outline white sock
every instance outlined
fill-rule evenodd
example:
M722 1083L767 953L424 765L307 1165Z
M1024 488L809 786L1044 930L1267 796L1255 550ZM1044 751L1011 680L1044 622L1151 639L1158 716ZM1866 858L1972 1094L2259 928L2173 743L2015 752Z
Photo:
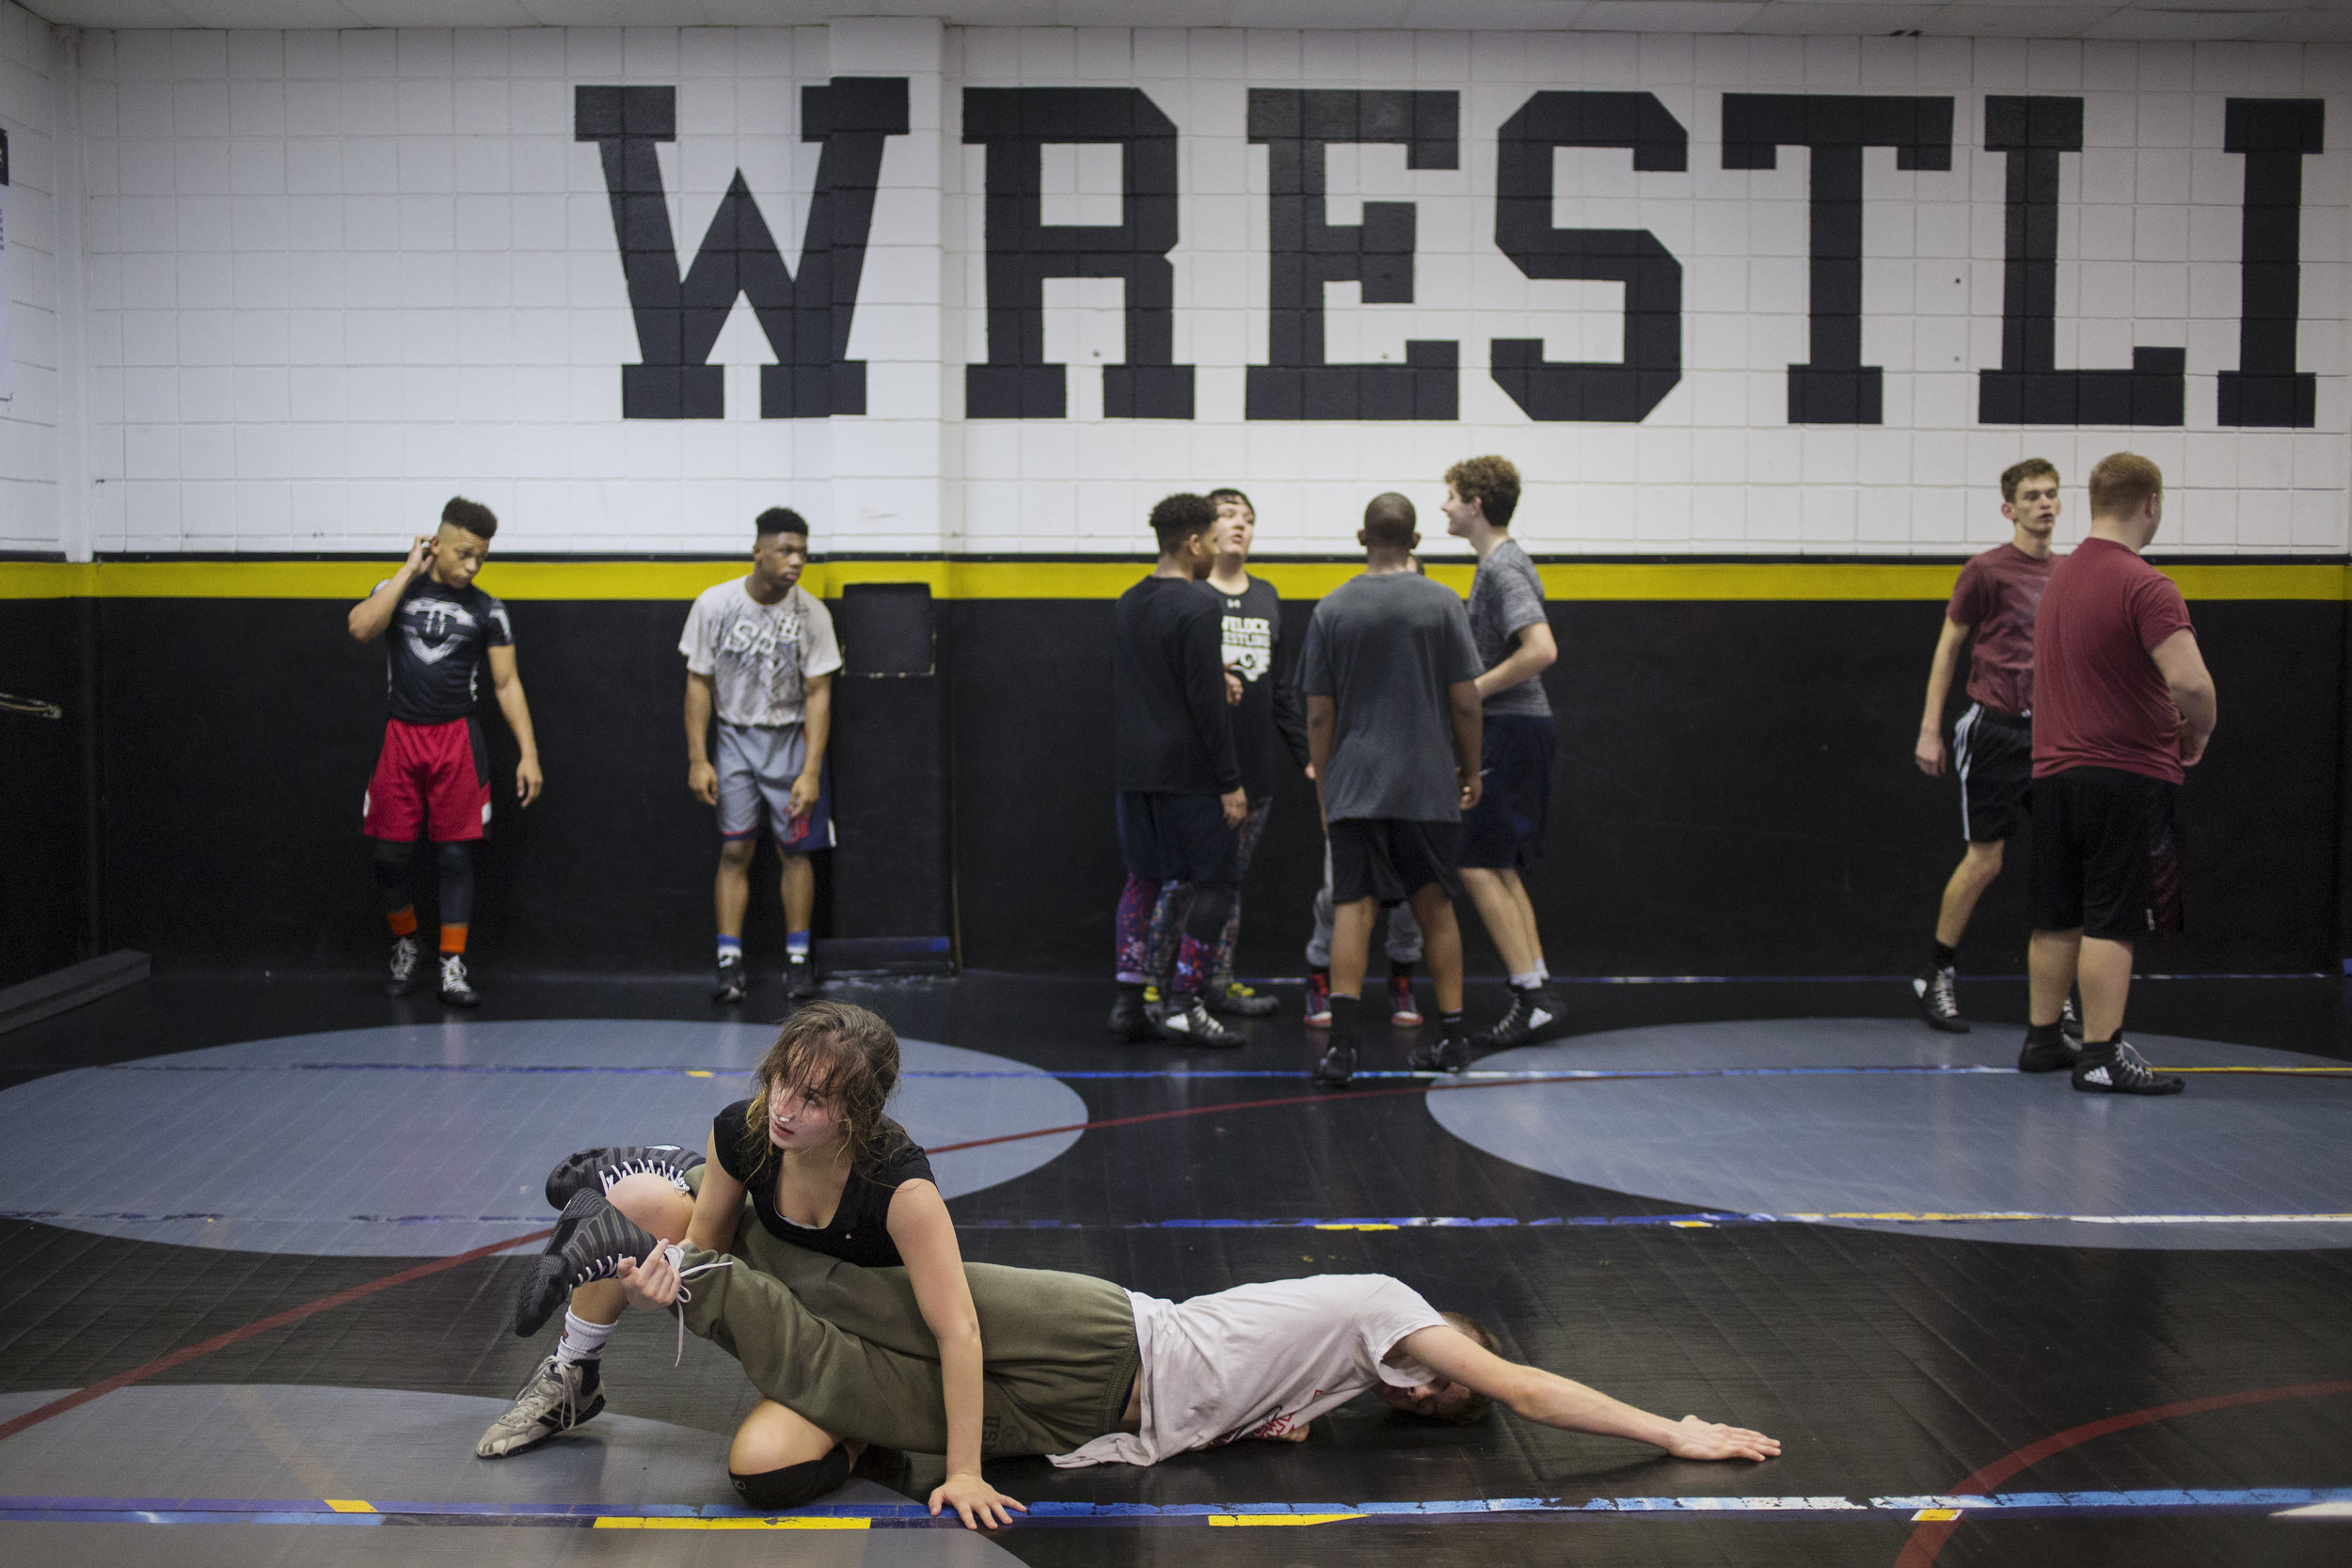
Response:
M559 1362L566 1365L599 1359L602 1349L613 1331L615 1324L593 1323L580 1318L567 1308L564 1320L564 1328L555 1354Z
M1543 975L1539 970L1518 974L1512 974L1509 977L1509 983L1512 988L1518 990L1533 990L1542 983Z
M1546 961L1539 957L1536 966L1536 972L1540 983L1548 982L1551 977Z

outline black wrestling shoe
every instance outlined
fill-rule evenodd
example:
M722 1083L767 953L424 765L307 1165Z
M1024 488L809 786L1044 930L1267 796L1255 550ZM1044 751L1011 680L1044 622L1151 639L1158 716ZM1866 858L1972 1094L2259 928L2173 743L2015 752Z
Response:
M1316 1087L1330 1090L1345 1089L1350 1086L1358 1063L1358 1052L1354 1040L1343 1038L1332 1041L1314 1070L1313 1081Z
M727 953L718 959L713 997L717 1003L731 1004L742 1002L746 991L746 966L739 950Z
M1923 1021L1935 1030L1951 1033L1969 1033L1971 1028L1961 1016L1957 1006L1955 972L1953 968L1930 966L1914 976L1912 986Z
M2086 1046L2073 1067L2072 1086L2080 1092L2163 1097L2183 1092L2186 1085L2184 1078L2155 1073L2134 1049L2120 1037L2102 1046Z
M1407 1066L1415 1071L1436 1071L1457 1074L1467 1070L1472 1060L1470 1043L1466 1037L1455 1036L1417 1044L1408 1055Z
M1171 999L1156 1024L1162 1038L1174 1042L1225 1049L1244 1047L1248 1042L1245 1037L1226 1027L1216 1020L1198 997L1186 998L1180 996Z
M418 971L421 960L421 946L417 937L411 934L395 938L390 945L387 978L382 991L388 997L405 997L416 990Z
M2037 1029L2029 1025L2018 1060L2018 1071L2027 1073L2055 1071L2074 1067L2079 1054L2079 1043L2067 1037L2059 1028Z
M593 1281L616 1277L620 1259L647 1259L662 1247L660 1241L637 1226L606 1199L601 1191L582 1190L569 1199L543 1254L534 1262L523 1280L516 1299L515 1331L519 1338L534 1335L564 1304L571 1290Z
M471 1007L479 1006L482 996L470 986L463 955L455 953L442 953L439 958L439 998L443 1006Z
M580 1192L607 1193L624 1176L642 1173L660 1176L682 1192L691 1191L685 1175L707 1163L703 1153L674 1145L651 1146L607 1146L580 1150L559 1163L548 1175L545 1191L549 1207L563 1212Z
M2084 1026L2074 996L2070 993L2063 1003L2060 1022L2061 1033L2077 1051L2082 1047L2085 1037Z
M1121 984L1105 1025L1111 1034L1129 1043L1154 1038L1157 1033L1155 1022L1147 1013L1144 987Z
M1524 1045L1561 1021L1565 1008L1547 983L1524 990L1514 989L1510 1008L1493 1026L1471 1037L1471 1042L1484 1051Z
M818 995L820 983L812 954L794 952L787 955L785 981L787 996L795 1002L809 1000Z
M1208 1004L1217 1012L1232 1016L1253 1018L1270 1016L1278 1010L1279 1002L1273 995L1261 993L1238 981L1231 981L1220 987L1214 987L1207 996Z

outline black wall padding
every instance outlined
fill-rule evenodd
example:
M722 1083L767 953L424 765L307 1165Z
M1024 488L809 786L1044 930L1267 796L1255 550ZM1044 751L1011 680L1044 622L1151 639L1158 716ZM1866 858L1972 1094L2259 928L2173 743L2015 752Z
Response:
M1554 968L1568 974L1899 974L1919 964L1937 895L1961 849L1956 787L1919 776L1909 758L1941 605L1933 602L1554 603L1561 659L1546 676L1562 733L1547 861L1530 882ZM383 651L349 642L340 602L103 600L107 945L144 948L167 966L358 968L379 962L384 942L358 813L383 725ZM474 938L485 980L504 970L700 973L708 965L712 815L688 796L680 723L682 603L515 603L517 657L539 730L549 789L528 814L511 806L513 746L494 712L487 720L500 805L481 864ZM964 962L984 967L1107 975L1120 871L1111 824L1106 600L961 600L940 607L937 693L952 745L952 854ZM2222 697L2223 728L2187 785L2189 931L2151 958L2162 970L2257 972L2333 970L2345 608L2333 602L2200 601L2190 607ZM839 681L837 913L821 937L881 920L850 903L885 880L858 868L866 828L922 744L920 680ZM1311 794L1288 776L1244 890L1243 972L1297 974L1321 855ZM61 741L42 774L4 768L10 863L42 863L71 911L71 855L25 833L79 786ZM2022 967L2023 845L1971 930L1963 963L2003 974ZM24 601L0 621L8 669L32 671L71 627L66 611ZM756 952L781 949L771 871L758 869L748 941ZM68 959L72 914L37 928ZM1473 968L1492 974L1493 957L1466 912ZM1310 605L1286 604L1286 635L1303 639ZM854 647L854 596L835 607Z
M84 660L88 651L84 623L92 608L89 602L66 599L10 600L0 612L0 692L56 704L64 711L56 721L0 710L0 988L96 956L86 939L89 924L88 871L89 784L84 758L91 715L84 694Z
M834 856L834 916L828 935L836 938L946 936L953 928L948 903L948 785L940 680L935 673L932 603L927 586L917 585L851 585L834 608L848 666L835 682L834 736L832 750L837 847Z

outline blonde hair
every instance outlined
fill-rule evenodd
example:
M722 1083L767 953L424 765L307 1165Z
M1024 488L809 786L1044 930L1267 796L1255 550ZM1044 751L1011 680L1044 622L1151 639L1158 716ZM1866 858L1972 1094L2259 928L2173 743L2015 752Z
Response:
M2137 515L2149 499L2163 494L2163 477L2157 465L2148 458L2128 451L2113 453L2098 462L2088 481L2089 500L2093 518L2123 519Z
M870 1010L850 1004L819 1001L803 1006L787 1021L757 1069L755 1091L746 1110L741 1150L754 1165L765 1159L771 1145L768 1130L770 1099L777 1087L813 1093L834 1108L842 1134L841 1150L853 1165L869 1165L879 1153L884 1107L896 1085L899 1069L898 1044L888 1023Z

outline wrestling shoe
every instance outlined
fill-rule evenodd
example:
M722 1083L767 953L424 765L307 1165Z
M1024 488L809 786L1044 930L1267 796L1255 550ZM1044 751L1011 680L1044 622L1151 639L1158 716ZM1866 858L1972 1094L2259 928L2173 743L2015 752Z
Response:
M565 1364L550 1354L516 1396L513 1407L492 1423L476 1446L478 1458L499 1458L520 1452L584 1423L604 1409L607 1402L601 1390L599 1363L594 1359Z
M788 954L785 980L787 996L795 1002L814 999L818 993L820 983L812 954L794 952Z
M417 974L421 958L421 947L414 934L395 938L390 945L387 978L383 990L387 997L404 997L413 993L417 985Z
M470 986L463 955L455 953L442 953L439 958L438 995L443 1006L472 1007L481 1004L480 994Z
M707 1163L703 1153L674 1145L650 1146L605 1146L577 1151L555 1165L547 1178L545 1192L549 1207L561 1212L583 1191L606 1193L624 1176L642 1173L660 1176L683 1193L692 1191L685 1175Z
M2048 1072L2072 1068L2076 1062L2080 1049L2078 1041L2068 1038L2062 1032L2062 1027L2047 1027L2039 1030L2029 1025L2018 1060L2018 1071L2027 1073Z
M536 1333L564 1304L571 1290L593 1281L616 1277L620 1259L646 1259L664 1244L636 1225L607 1200L600 1189L578 1191L566 1204L543 1254L533 1261L518 1291L515 1320L515 1334L527 1338Z
M1564 1009L1547 983L1523 990L1514 989L1510 1008L1493 1026L1471 1037L1472 1043L1484 1051L1527 1044L1539 1034L1561 1021Z
M1350 1085L1357 1068L1358 1052L1354 1041L1339 1038L1331 1043L1314 1069L1313 1082L1317 1088L1333 1090L1345 1089Z
M1957 1006L1955 972L1953 968L1930 966L1913 977L1912 986L1923 1021L1935 1030L1951 1033L1968 1033L1971 1027L1961 1016Z
M1155 1023L1147 1012L1144 988L1121 985L1107 1020L1108 1032L1128 1042L1145 1041L1156 1037Z
M1223 1049L1237 1048L1248 1044L1245 1037L1226 1027L1216 1020L1198 997L1188 999L1179 996L1171 1001L1156 1022L1163 1039Z
M1328 974L1323 971L1310 974L1306 993L1303 1022L1307 1028L1327 1029L1332 1022Z
M1418 1008L1410 975L1392 974L1389 982L1389 995L1391 1009L1390 1022L1396 1027L1419 1027L1423 1022L1423 1017Z
M2084 1027L2074 996L2070 993L2063 1003L2060 1022L2061 1033L2077 1051L2082 1047L2085 1037Z
M2150 1096L2163 1096L2183 1092L2186 1085L2184 1078L2155 1073L2135 1049L2120 1037L2103 1046L2086 1046L2073 1067L2072 1086L2082 1092Z
M1227 1015L1251 1018L1270 1016L1278 1010L1279 1003L1274 996L1258 992L1251 988L1237 981L1229 981L1223 987L1213 990L1215 1010Z
M746 966L739 950L728 953L718 959L713 997L717 1003L730 1004L742 1002L746 992Z
M1417 1044L1407 1057L1407 1066L1415 1071L1435 1071L1458 1074L1468 1069L1472 1060L1469 1039L1454 1036Z

